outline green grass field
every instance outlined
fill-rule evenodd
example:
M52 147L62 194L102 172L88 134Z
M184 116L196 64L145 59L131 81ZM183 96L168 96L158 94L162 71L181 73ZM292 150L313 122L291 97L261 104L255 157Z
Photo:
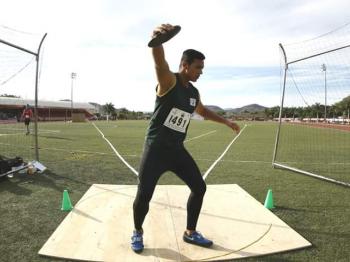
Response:
M1 202L0 207L0 261L60 261L36 255L39 250L67 214L60 210L63 190L68 188L73 204L77 202L93 183L122 184L137 184L136 177L116 156L91 123L40 123L39 143L40 147L40 161L49 168L45 173L32 176L20 174L11 179L3 179L0 183ZM246 128L224 157L212 171L206 180L208 184L217 184L236 183L263 204L268 189L272 188L276 207L273 212L313 244L311 248L252 259L245 261L350 261L350 189L287 171L272 168L271 161L273 152L276 129L276 124L248 122ZM203 174L221 154L235 135L225 126L206 121L192 121L188 136L189 141L184 143L197 162ZM96 124L124 158L137 170L142 152L144 137L147 125L147 121L114 121L112 122L96 122ZM26 154L31 151L32 138L23 134L0 136L0 148L7 153L21 149ZM160 180L159 184L184 184L174 175L166 172ZM288 147L284 145L281 152L281 161L287 161ZM18 126L2 125L0 131L4 134L3 126L22 129L22 125ZM337 160L337 156L332 157Z
M282 125L280 136L280 142L276 159L277 162L313 173L324 176L350 184L350 131L336 129L334 128L320 128L304 125L287 124Z

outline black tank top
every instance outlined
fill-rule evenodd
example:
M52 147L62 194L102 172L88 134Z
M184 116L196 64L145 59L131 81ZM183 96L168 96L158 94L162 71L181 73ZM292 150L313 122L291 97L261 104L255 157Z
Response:
M182 85L178 74L175 74L176 78L176 85L167 93L162 97L156 96L155 108L147 131L146 140L147 145L155 145L176 146L183 145L183 142L186 136L192 113L194 112L199 100L199 92L190 82L188 88Z

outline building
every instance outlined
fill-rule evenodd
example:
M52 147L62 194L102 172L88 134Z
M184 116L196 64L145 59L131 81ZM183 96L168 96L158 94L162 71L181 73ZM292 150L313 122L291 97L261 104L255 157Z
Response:
M71 101L42 101L38 101L38 117L39 121L66 121L72 119L72 113L82 114L87 119L93 118L95 114L100 113L101 109L100 105L96 103L90 103L74 102L72 109ZM24 108L27 104L34 109L35 101L33 100L19 98L5 97L0 97L0 121L7 122L20 121L21 114Z

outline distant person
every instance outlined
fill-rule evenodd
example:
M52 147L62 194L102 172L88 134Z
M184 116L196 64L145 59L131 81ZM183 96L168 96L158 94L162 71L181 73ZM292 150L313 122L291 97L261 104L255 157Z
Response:
M171 72L165 58L163 45L152 48L157 80L155 108L147 132L143 155L139 171L139 179L138 190L133 205L134 226L131 247L134 252L143 252L143 230L142 226L149 209L149 204L159 178L165 171L172 171L187 184L191 191L187 204L187 225L183 235L183 241L208 248L214 243L196 230L197 222L200 212L204 195L206 190L206 186L199 169L192 157L185 148L183 142L186 136L192 113L196 112L203 117L226 125L238 134L240 129L237 124L222 117L211 111L202 104L198 90L190 82L196 82L202 73L205 56L200 52L192 49L184 50L178 73ZM153 37L173 29L172 25L164 24L153 30Z
M24 109L21 117L22 121L24 118L24 122L26 127L26 135L30 134L30 130L29 127L31 119L33 115L33 113L29 105L30 104L27 104Z

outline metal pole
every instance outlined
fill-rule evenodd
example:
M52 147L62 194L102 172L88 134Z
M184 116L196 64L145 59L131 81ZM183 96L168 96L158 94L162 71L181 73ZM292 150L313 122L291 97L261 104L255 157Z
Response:
M288 65L294 63L298 62L311 58L319 56L325 54L333 52L339 50L350 47L350 45L345 45L347 46L344 46L337 48L324 52L323 52L313 55L306 57L293 61L289 62Z
M36 71L35 90L35 105L34 112L35 120L34 124L35 142L35 158L38 162L39 160L39 153L38 134L38 90L39 66L40 50L44 40L46 38L47 34L48 33L45 33L39 45L38 50L36 56Z
M71 119L73 122L73 84L74 80L76 77L76 73L72 72L71 75Z
M327 72L325 69L325 124L327 121Z
M324 72L324 80L325 96L325 105L324 120L325 124L327 121L327 90L326 77L326 73L327 69L325 64L322 64L322 69Z
M315 174L310 172L295 168L282 164L277 163L273 163L274 167L278 167L279 168L289 170L298 173L302 174L316 178L330 182L348 187L350 187L350 183L344 182L326 177Z
M275 142L275 146L274 150L272 163L274 167L278 146L279 142L279 138L282 120L282 113L284 102L285 89L286 83L286 79L288 67L287 58L285 51L281 43L279 45L282 51L284 57L285 63L284 77L283 86L282 96L281 101L279 115L279 123L276 136Z
M23 48L11 43L4 40L0 39L0 42L5 44L6 45L10 46L17 49L27 53L29 53L35 56L39 55L37 54L39 53L35 53L27 49ZM43 38L47 37L46 36L46 34L45 34ZM42 40L43 42L43 39ZM39 48L40 50L40 47Z

